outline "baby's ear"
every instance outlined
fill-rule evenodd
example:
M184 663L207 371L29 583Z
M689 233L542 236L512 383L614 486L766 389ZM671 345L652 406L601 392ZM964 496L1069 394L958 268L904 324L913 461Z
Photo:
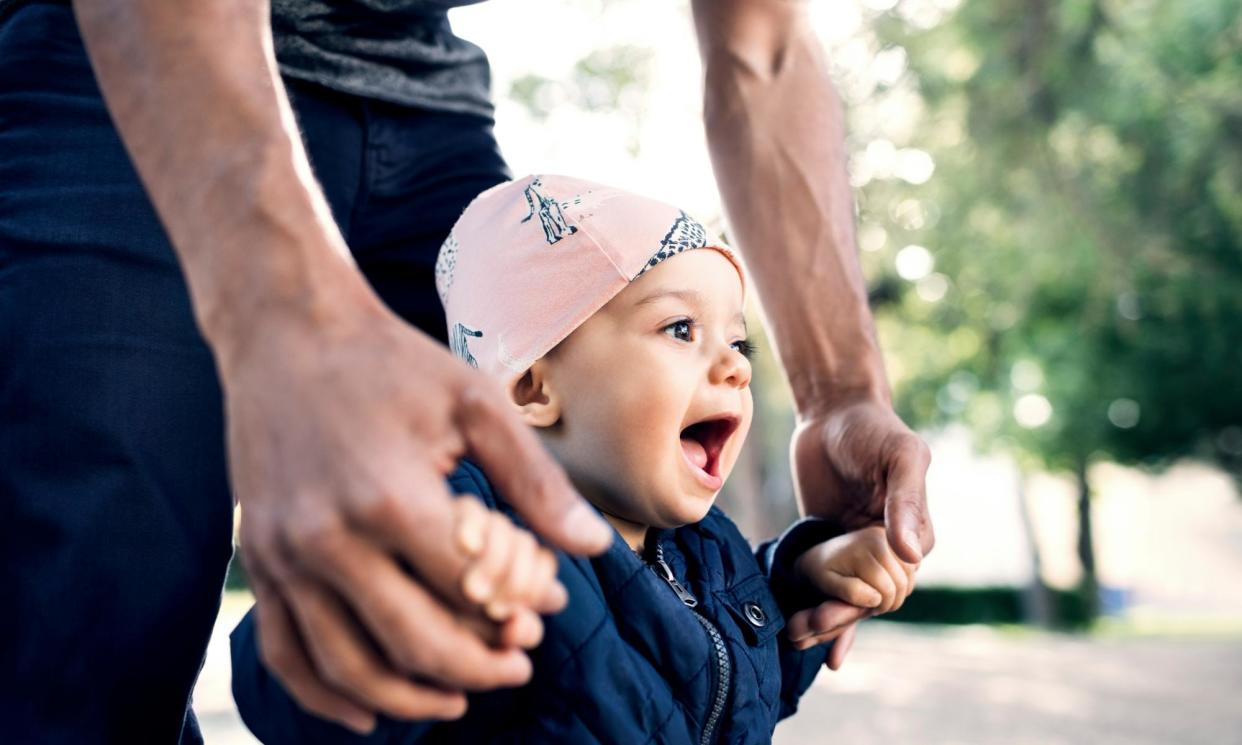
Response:
M560 400L549 384L546 363L542 359L537 361L511 387L511 398L518 407L523 421L532 426L543 428L554 426L559 420L561 415Z

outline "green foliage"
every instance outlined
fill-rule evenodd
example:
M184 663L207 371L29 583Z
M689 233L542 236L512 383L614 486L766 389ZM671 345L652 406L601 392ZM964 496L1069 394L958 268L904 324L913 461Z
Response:
M242 560L240 547L235 545L233 554L230 560L225 581L225 589L230 591L237 590L246 590L250 588L250 581Z
M913 623L950 624L1019 624L1026 621L1023 599L1023 589L1010 587L951 588L946 587L920 588L908 598L899 610L884 616L884 620ZM1049 590L1053 628L1064 630L1080 630L1090 627L1092 619L1082 589L1069 590Z
M906 50L909 68L899 83L922 99L922 113L902 147L923 149L935 159L935 177L918 187L883 177L864 185L861 202L862 237L881 228L888 237L883 272L901 247L911 242L929 247L937 275L911 281L884 275L878 283L901 288L877 313L897 375L901 414L922 425L965 420L986 444L1007 446L1043 467L1072 470L1096 456L1156 466L1188 454L1212 459L1242 478L1242 5L1235 0L1132 1L1082 0L967 0L953 16L929 29L914 29L896 15L880 17L875 27L882 45Z
M619 45L593 51L575 64L569 80L557 80L534 74L525 75L511 81L508 98L522 104L535 119L545 120L556 107L567 105L580 110L596 112L621 112L633 115L640 113L642 96L649 84L651 55L650 50L630 45Z
M568 109L596 114L622 116L629 120L630 134L625 146L632 156L637 156L640 148L637 137L639 123L644 112L644 97L650 85L652 51L648 48L623 44L595 50L576 62L568 79L558 80L535 74L524 75L511 82L508 97L522 105L533 118L541 122L546 121L554 112Z

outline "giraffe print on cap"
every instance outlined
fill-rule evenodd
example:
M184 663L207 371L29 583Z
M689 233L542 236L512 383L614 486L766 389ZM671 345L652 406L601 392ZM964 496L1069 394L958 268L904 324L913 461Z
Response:
M476 369L479 367L477 359L470 352L468 346L469 337L480 338L484 335L481 331L468 328L461 323L455 323L450 338L450 346L453 354L462 359L468 364Z
M556 199L543 194L540 190L543 185L540 177L536 177L524 190L524 195L529 208L528 213L521 221L524 225L537 213L548 244L555 244L563 238L577 232L578 228L568 223L563 211L562 206Z

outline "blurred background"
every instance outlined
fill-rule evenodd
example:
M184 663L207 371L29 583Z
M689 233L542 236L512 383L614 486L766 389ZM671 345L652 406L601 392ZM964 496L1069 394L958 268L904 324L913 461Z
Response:
M857 190L859 251L899 412L932 446L928 498L939 541L919 574L919 589L890 620L866 622L843 671L822 673L798 716L778 728L776 742L1071 743L1242 743L1242 166L1242 3L1233 0L810 0L811 13L848 111L851 180ZM492 62L498 138L515 174L560 171L666 198L724 232L700 118L701 72L686 0L541 0L489 3L452 11L458 34L486 48ZM762 336L755 376L756 420L745 453L720 499L750 538L770 538L797 516L787 462L794 415L780 370ZM228 695L227 634L251 601L235 571L195 699L209 743L251 743Z

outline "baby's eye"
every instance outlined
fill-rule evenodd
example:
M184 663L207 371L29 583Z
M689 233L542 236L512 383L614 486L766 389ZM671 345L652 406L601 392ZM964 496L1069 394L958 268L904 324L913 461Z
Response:
M673 328L673 337L687 341L693 340L689 338L694 325L692 320L687 319L683 319L673 322L664 328L665 332ZM684 328L685 338L683 338L679 330Z
M743 339L733 343L733 345L745 358L749 360L753 358L757 350L757 347L755 343L749 339Z

